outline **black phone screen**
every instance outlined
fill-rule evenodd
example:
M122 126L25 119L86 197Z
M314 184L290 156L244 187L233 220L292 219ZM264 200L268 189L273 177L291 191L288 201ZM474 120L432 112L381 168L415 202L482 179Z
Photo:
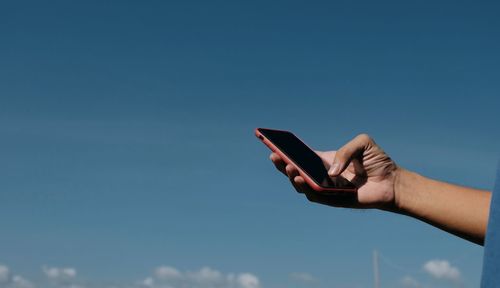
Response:
M356 187L350 182L342 176L332 177L328 175L327 170L323 161L318 155L292 133L287 131L283 131L260 128L258 130L270 141L278 148L303 171L320 186L325 188L348 189L355 189Z

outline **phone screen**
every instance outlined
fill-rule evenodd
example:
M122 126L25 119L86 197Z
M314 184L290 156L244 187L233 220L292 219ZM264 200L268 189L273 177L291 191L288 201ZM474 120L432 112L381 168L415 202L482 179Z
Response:
M320 186L327 188L333 188L340 189L344 188L351 189L357 188L350 182L342 176L330 177L327 172L325 165L320 157L292 133L285 131L283 131L259 128L258 130L270 141L278 148L304 172L314 181Z

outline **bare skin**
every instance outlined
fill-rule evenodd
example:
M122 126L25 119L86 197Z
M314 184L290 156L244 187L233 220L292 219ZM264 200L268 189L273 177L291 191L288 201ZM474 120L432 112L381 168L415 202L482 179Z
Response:
M357 193L351 197L342 197L322 194L311 189L293 164L286 164L277 154L272 153L270 157L276 168L288 177L297 191L305 194L309 201L336 207L344 207L365 209L374 208L414 217L453 234L483 246L488 219L491 192L455 185L430 179L399 167L367 134L360 134L337 151L315 152L322 158L330 176L334 177L340 175L352 181L357 187Z

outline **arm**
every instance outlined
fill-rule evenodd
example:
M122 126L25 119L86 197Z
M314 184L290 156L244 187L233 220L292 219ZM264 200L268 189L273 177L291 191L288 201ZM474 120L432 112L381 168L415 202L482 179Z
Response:
M289 177L292 184L298 192L305 194L310 201L337 207L362 208L376 208L410 216L421 220L463 238L479 244L483 244L486 231L489 212L490 193L483 191L454 185L426 178L398 166L366 133L358 136L337 151L317 152L322 159L331 177L341 175L350 180L357 186L357 194L349 198L341 198L337 196L323 195L311 189L299 174L297 168L292 165L286 165L275 152L271 154L271 159L278 169Z
M419 219L453 234L481 245L483 244L487 226L491 193L475 189L458 186L430 179L404 169L400 169L395 184L396 187L395 212L408 215Z

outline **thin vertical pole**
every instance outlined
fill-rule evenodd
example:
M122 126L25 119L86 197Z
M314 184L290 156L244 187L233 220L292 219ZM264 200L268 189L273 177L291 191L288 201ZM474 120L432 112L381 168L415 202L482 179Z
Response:
M374 282L374 288L380 288L379 268L378 258L378 254L377 250L374 250L373 253L373 264Z

